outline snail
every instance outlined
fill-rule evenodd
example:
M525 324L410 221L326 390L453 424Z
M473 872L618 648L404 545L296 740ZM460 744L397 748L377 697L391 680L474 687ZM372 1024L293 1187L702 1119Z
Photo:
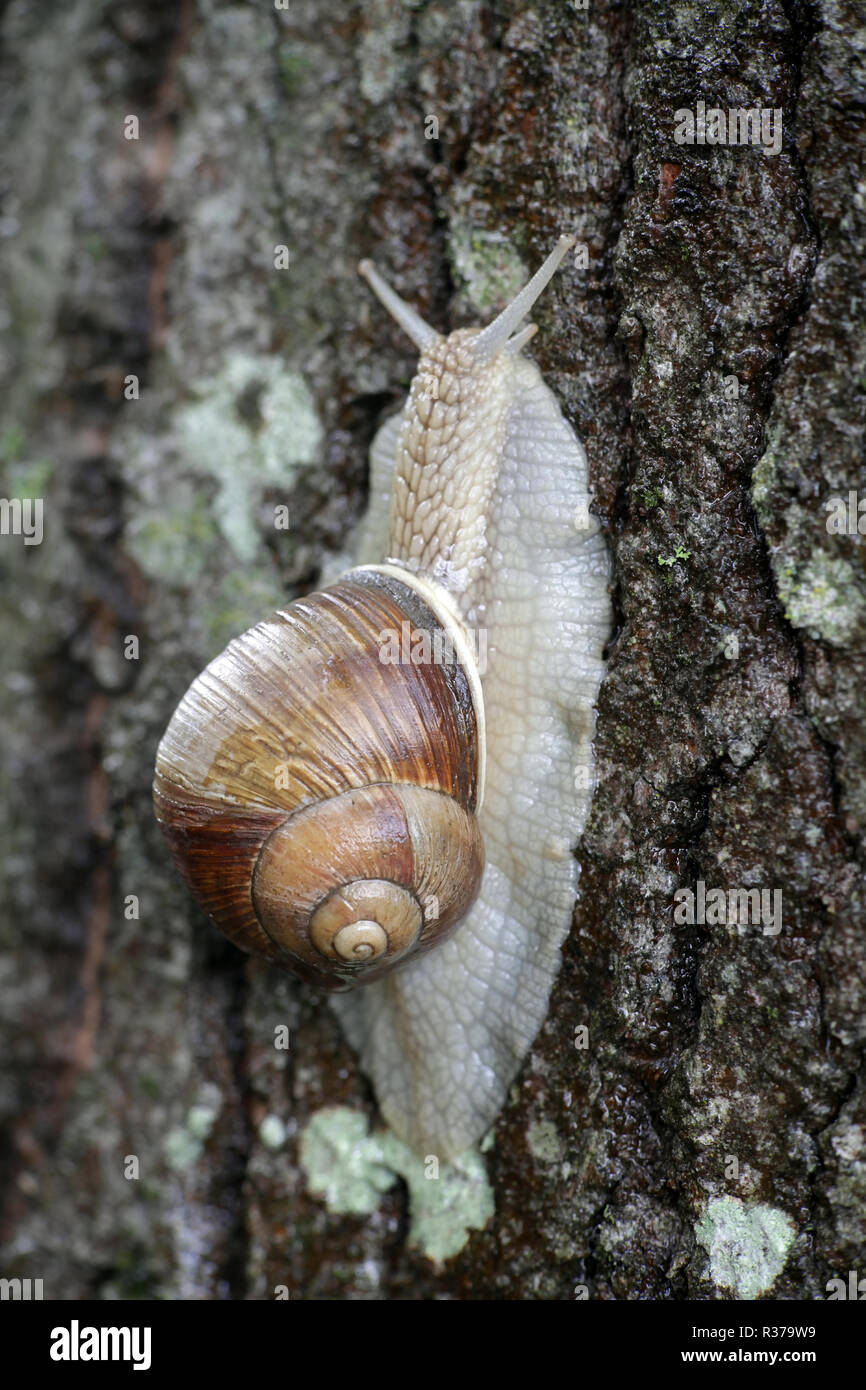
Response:
M333 992L332 1001L391 1128L420 1153L449 1158L478 1140L490 1125L543 1020L574 906L576 866L573 854L592 798L594 709L610 622L608 549L589 508L586 455L536 366L520 352L537 329L522 322L575 241L565 235L516 298L489 326L439 335L365 261L358 269L421 354L403 411L383 424L371 446L371 501L355 541L355 566L235 639L197 678L181 701L158 748L154 789L155 812L173 858L199 902L232 942Z

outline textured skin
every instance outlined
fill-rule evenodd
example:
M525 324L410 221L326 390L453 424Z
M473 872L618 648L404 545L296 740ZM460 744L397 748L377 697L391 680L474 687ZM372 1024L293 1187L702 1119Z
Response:
M589 513L586 456L533 363L505 352L481 367L471 357L472 329L434 342L423 355L403 413L383 426L372 446L371 507L359 536L359 562L389 561L421 569L451 590L470 629L487 630L487 671L482 675L487 721L487 786L480 821L487 854L480 895L455 934L427 956L398 968L386 978L332 1002L375 1087L381 1110L391 1127L419 1152L447 1158L479 1140L496 1116L514 1076L543 1021L572 915L576 866L572 852L585 822L591 796L594 704L603 669L601 654L611 626L606 545Z

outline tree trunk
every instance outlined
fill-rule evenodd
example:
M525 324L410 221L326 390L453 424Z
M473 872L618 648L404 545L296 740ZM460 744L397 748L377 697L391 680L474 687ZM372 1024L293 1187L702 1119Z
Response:
M560 1299L817 1298L866 1259L866 920L866 633L864 407L863 9L853 0L797 0L487 3L247 4L222 0L75 0L49 7L13 0L2 8L2 495L44 500L44 536L1 535L4 902L3 1275L43 1278L46 1297ZM615 558L616 621L597 723L598 788L580 849L581 893L549 1015L483 1154L494 1213L444 1212L411 1173L382 1157L374 1098L323 997L225 944L193 905L168 860L149 802L155 747L180 694L231 637L311 587L364 509L368 442L409 382L416 358L355 273L367 254L438 329L487 319L567 229L588 251L539 311L533 354L588 450L597 506ZM764 110L759 144L733 144L727 112ZM367 1174L348 1192L335 1135L353 1135ZM762 917L732 921L731 891L766 890ZM310 1122L323 1113L335 1122L315 1146ZM289 505L289 530L272 526L278 505Z

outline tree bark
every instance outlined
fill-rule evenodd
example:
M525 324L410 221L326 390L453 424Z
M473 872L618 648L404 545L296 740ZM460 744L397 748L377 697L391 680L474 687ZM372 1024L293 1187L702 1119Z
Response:
M643 1L440 3L240 4L222 0L75 0L49 7L13 0L2 8L2 494L44 500L43 543L0 535L3 738L4 1022L2 1275L43 1278L47 1298L309 1298L616 1299L817 1298L866 1259L866 920L866 632L864 406L863 8L853 0ZM186 896L151 817L150 788L156 743L188 682L234 635L311 587L364 509L367 445L411 379L415 357L356 276L367 254L440 330L488 318L567 229L589 253L539 308L533 354L588 450L598 512L614 553L616 619L598 717L599 784L581 847L581 897L547 1020L499 1118L485 1160L496 1211L452 1256L433 1260L411 1236L408 1187L395 1175L367 1214L345 1215L313 1191L299 1153L311 1119L326 1107L352 1107L376 1130L375 1100L322 997L224 944ZM677 112L781 110L782 146L677 143ZM684 920L678 889L780 893L780 926ZM289 505L290 530L274 531L273 506Z

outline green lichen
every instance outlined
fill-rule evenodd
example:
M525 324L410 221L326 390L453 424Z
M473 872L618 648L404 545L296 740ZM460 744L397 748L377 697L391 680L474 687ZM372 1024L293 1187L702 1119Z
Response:
M24 432L20 426L15 424L10 424L0 431L0 464L6 464L14 462L22 455L25 439Z
M109 246L104 238L96 234L88 234L81 238L79 244L84 251L93 259L97 261L104 260L109 253Z
M305 55L299 54L289 47L285 47L280 50L278 57L278 68L280 81L284 94L288 97L293 97L298 94L311 67L310 61Z
M191 583L199 577L205 566L209 550L218 543L218 532L210 511L209 499L187 481L174 479L166 487L162 496L162 508L158 511L143 507L131 518L126 531L126 547L144 573L165 583Z
M776 485L777 473L777 457L776 450L777 438L775 434L773 440L753 469L751 488L752 502L759 520L764 529L768 529L773 521L773 496Z
M177 1127L168 1132L163 1142L163 1151L166 1163L173 1170L179 1172L192 1167L200 1158L203 1148L201 1141L186 1129L181 1127Z
M554 1123L546 1120L534 1121L530 1123L527 1134L527 1140L529 1148L534 1158L541 1162L552 1163L561 1162L564 1156L564 1151L561 1139Z
M199 381L191 390L192 401L179 409L175 428L180 458L156 475L148 436L135 440L125 455L130 493L130 513L125 536L126 546L144 573L164 584L193 585L214 558L228 546L247 574L263 573L268 570L262 527L268 524L262 509L265 490L271 488L284 501L299 470L315 462L323 433L309 392L301 375L288 371L280 358L236 353L218 376ZM239 580L235 589L216 593L207 626L222 637L217 648L273 605L274 594L269 591L265 603Z
M330 1211L355 1215L366 1215L375 1210L380 1197L395 1181L395 1172L385 1165L381 1144L369 1137L367 1121L361 1113L348 1107L324 1108L313 1116L302 1134L300 1142L300 1162L306 1174L309 1190L324 1199Z
M147 1072L141 1072L137 1078L137 1088L144 1097L154 1100L159 1098L162 1093L162 1089L158 1080L154 1074Z
M260 1141L265 1147L274 1150L280 1149L285 1142L286 1134L286 1126L280 1117L274 1114L268 1114L260 1123L258 1132Z
M217 1111L210 1105L197 1105L190 1108L187 1117L187 1129L192 1136L203 1141L209 1136L217 1117Z
M691 556L692 552L686 549L678 543L676 546L673 556L667 557L657 556L659 566L672 566L679 560L688 560Z
M778 566L776 570L777 585L787 620L797 627L805 629L813 636L842 646L852 644L866 625L866 598L859 586L853 568L843 556L830 556L825 550L817 550L803 567L798 569L791 565Z
M453 221L449 237L449 252L456 280L461 283L464 292L482 321L487 321L521 289L529 277L521 259L507 238L498 233L479 231L469 222L458 218Z
M422 1159L392 1133L370 1134L364 1115L348 1107L328 1107L314 1115L300 1137L300 1159L310 1191L323 1198L330 1211L359 1216L374 1212L383 1193L402 1177L409 1189L410 1219L408 1242L437 1264L454 1256L464 1247L471 1229L481 1229L494 1213L493 1199L481 1154L473 1148L442 1165L432 1155Z
M396 10L390 0L367 0L365 30L357 47L360 72L360 90L365 99L375 105L381 104L395 93L405 78L408 65L407 47L411 32L411 21L409 15Z
M178 413L177 434L184 463L195 472L213 477L219 486L212 505L216 524L240 561L251 564L260 545L255 513L263 489L269 485L289 489L294 472L315 462L323 434L313 401L302 375L287 370L281 358L234 354L219 375L201 382L193 389L194 401Z
M53 463L43 460L26 461L22 460L7 464L4 473L5 481L4 485L7 495L22 498L44 498L49 489L55 471Z
M769 1290L784 1267L796 1233L793 1223L784 1212L764 1204L747 1207L740 1199L725 1197L710 1201L703 1216L696 1226L696 1239L708 1252L711 1278L718 1287L729 1289L740 1299L752 1299Z
M167 1165L175 1171L180 1172L193 1166L198 1162L203 1152L205 1143L217 1119L218 1111L215 1105L203 1103L190 1107L184 1126L177 1126L170 1130L163 1142L163 1152Z
M6 496L20 498L40 498L46 495L54 474L54 464L48 461L26 457L26 437L22 427L11 422L0 433L0 488Z

